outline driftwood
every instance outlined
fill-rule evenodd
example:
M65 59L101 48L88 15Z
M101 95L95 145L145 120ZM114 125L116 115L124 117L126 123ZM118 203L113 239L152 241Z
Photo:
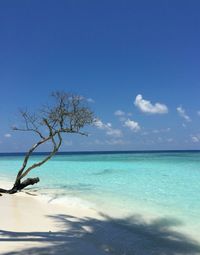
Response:
M28 178L24 181L15 186L13 186L13 188L9 190L1 189L0 188L0 193L14 194L15 193L21 190L30 185L33 185L39 182L39 178L37 177L35 178Z

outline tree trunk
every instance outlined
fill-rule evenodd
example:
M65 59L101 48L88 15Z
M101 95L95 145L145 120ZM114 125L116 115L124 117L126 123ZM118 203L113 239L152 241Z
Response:
M35 178L28 178L22 182L15 183L15 184L12 189L9 190L3 189L0 188L0 193L14 194L15 193L19 191L20 191L26 187L30 185L33 185L39 182L39 178L37 177Z

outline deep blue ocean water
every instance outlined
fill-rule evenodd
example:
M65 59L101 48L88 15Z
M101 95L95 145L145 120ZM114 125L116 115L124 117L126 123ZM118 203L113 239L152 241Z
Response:
M173 151L160 152L120 152L64 153L56 155L53 159L36 170L33 170L30 176L40 178L40 183L32 188L38 190L44 195L48 195L53 200L61 201L67 203L74 201L78 203L84 203L105 213L122 216L135 215L153 215L157 217L168 217L177 219L186 228L195 233L199 231L200 225L200 152L196 151ZM12 180L15 176L23 160L23 155L19 154L0 154L0 176L2 180ZM43 154L38 154L31 157L30 164L42 159Z

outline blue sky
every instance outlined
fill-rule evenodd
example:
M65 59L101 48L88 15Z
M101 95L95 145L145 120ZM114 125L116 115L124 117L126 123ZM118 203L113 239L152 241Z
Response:
M90 134L88 138L66 135L62 151L87 150L138 150L161 149L200 149L200 16L200 1L124 1L81 1L73 0L69 1L3 0L0 5L0 152L24 151L35 141L31 135L11 131L11 126L19 123L18 109L26 107L31 110L37 109L40 105L48 101L48 97L53 90L63 90L76 93L91 99L89 104L100 121L94 126L89 128ZM48 145L41 150L48 150Z

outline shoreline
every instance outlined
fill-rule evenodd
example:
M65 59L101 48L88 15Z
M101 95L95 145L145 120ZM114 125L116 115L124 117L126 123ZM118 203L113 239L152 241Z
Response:
M0 198L0 254L5 255L9 255L20 254L24 255L29 254L55 254L91 255L122 254L131 255L135 253L140 255L153 254L185 254L192 255L200 254L200 244L190 237L179 232L174 231L173 227L178 223L166 218L150 220L145 220L138 215L121 218L112 218L82 204L73 203L69 204L52 203L47 199L41 196L32 196L24 192L20 192L14 195L8 195L4 194ZM0 183L2 187L8 187L10 183Z

